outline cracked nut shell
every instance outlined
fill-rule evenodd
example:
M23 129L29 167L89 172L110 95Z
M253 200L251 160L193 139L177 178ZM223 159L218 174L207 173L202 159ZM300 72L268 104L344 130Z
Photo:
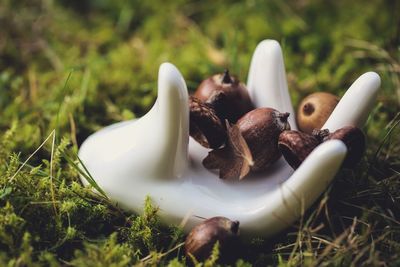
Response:
M221 146L226 140L226 131L219 118L212 107L193 97L190 97L189 100L190 124L189 132L192 137L203 146L209 148L217 148Z

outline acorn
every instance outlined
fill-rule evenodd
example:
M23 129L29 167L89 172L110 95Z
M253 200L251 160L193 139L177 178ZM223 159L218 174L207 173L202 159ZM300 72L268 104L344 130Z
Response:
M199 261L203 261L209 257L216 242L219 241L219 249L221 258L234 254L232 250L237 242L239 234L239 221L232 221L225 217L214 217L204 221L192 229L185 241L185 253L187 257L193 256Z
M270 165L279 159L281 156L278 146L279 135L285 130L290 130L290 126L287 120L289 116L289 113L282 113L272 108L257 108L247 113L237 121L237 125L242 135L246 141L254 160L254 164L251 169L254 171L258 171L265 170Z
M236 77L230 75L228 70L225 70L225 72L221 74L216 74L201 82L194 94L195 97L213 107L221 120L228 119L229 122L233 123L246 113L254 108L247 90L244 84L239 81Z
M208 169L219 169L219 177L223 179L230 178L237 178L241 179L247 175L250 170L255 171L261 171L266 169L282 156L278 147L278 138L282 131L291 129L287 120L290 113L282 113L272 108L257 108L247 113L242 117L233 125L226 121L226 125L228 138L226 145L222 148L211 151L203 161L203 165Z
M365 150L365 137L363 133L359 128L352 126L346 126L339 129L332 133L330 133L328 129L320 130L316 129L310 134L305 133L298 131L285 131L280 134L278 144L280 150L285 159L293 169L297 169L300 165L312 151L317 146L321 143L329 140L336 139L343 141L348 150L342 166L350 168L355 166L361 159Z
M290 131L285 131L280 134L278 144L279 149L287 162L293 169L297 169L305 159L312 151L312 150L322 142L319 138L313 135L293 130L288 130Z
M314 136L318 136L324 141L336 139L343 141L347 148L347 153L342 166L350 168L355 166L361 159L365 151L366 143L365 136L361 129L357 127L353 126L346 126L339 129L332 133L327 130L314 130L313 133Z
M215 110L209 105L205 103L194 97L189 98L190 125L189 130L190 136L192 137L203 146L209 148L217 148L224 144L226 139L226 130L218 116L216 114Z
M307 133L311 134L314 129L320 129L325 123L336 106L339 101L338 97L332 94L324 92L318 92L309 95L302 100L298 108L297 115L297 123L300 130Z

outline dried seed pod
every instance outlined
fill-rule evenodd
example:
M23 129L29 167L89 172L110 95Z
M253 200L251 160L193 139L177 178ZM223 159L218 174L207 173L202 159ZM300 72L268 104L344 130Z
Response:
M189 100L190 122L190 128L189 132L192 137L203 146L209 148L218 148L225 142L226 138L226 134L225 129L222 124L219 118L212 107L193 97L190 97Z
M298 131L291 130L289 131L285 131L280 134L278 144L280 150L285 159L288 163L293 169L297 169L300 165L311 152L317 146L321 143L321 140L315 136L305 133Z
M231 252L231 246L235 241L239 234L239 221L231 221L230 219L223 217L214 217L204 221L200 224L193 228L187 237L185 243L185 252L187 256L192 255L198 260L202 261L208 258L211 254L214 245L218 240L220 247L220 252L222 257L227 253Z
M285 130L289 130L290 126L287 120L289 113L283 113L271 108L258 108L249 112L239 119L236 125L231 126L227 125L228 133L228 141L225 147L209 152L208 156L203 161L203 165L208 169L219 169L219 174L220 178L237 178L241 179L248 174L250 170L257 171L265 170L270 165L280 158L281 154L278 147L278 139L281 132Z
M321 129L321 128L327 120L339 101L338 97L332 94L324 92L318 92L310 95L303 99L300 104L298 108L297 115L297 123L301 131L311 134L314 129Z
M357 127L353 126L345 126L328 135L323 133L324 141L335 139L338 139L344 142L348 150L344 161L343 166L351 168L355 166L361 159L364 153L365 149L366 142L365 140L365 136L361 129Z
M237 121L241 116L252 109L254 108L247 90L244 84L240 83L236 77L230 75L228 69L222 74L217 74L210 77L202 82L194 94L194 97L212 106L222 121L226 119L233 123Z

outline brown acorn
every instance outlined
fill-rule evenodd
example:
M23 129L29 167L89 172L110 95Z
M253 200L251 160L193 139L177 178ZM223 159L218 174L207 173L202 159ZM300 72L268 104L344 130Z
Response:
M318 92L310 95L303 99L300 104L298 108L297 115L297 123L301 131L311 134L314 129L320 129L325 123L336 106L339 101L338 97L332 94L324 92Z
M200 224L193 228L187 237L185 243L185 252L188 257L193 256L199 261L203 261L209 257L216 242L219 242L220 255L222 258L227 255L225 254L232 253L232 246L237 240L239 233L239 221L231 221L230 219L223 217L214 217L204 221Z
M237 121L237 125L251 152L255 164L250 168L254 171L258 171L265 170L270 165L279 159L281 156L278 146L279 135L285 130L290 130L290 126L287 120L289 116L289 113L282 113L272 108L257 108L247 113Z
M221 74L217 74L210 77L202 82L194 93L194 97L212 106L221 120L223 121L226 119L233 123L237 121L240 117L252 109L254 108L247 90L244 84L239 82L239 80L235 77L230 75L228 70L225 70L225 72Z
M250 170L255 171L261 171L265 169L280 158L281 154L278 147L278 138L282 131L291 129L287 119L290 113L283 113L271 108L257 108L247 113L235 123L237 124L230 126L227 121L227 126L228 141L226 145L222 148L211 151L203 161L203 165L208 169L219 169L219 177L224 179L227 178L237 178L241 179L247 175Z
M191 137L192 137L203 146L209 148L217 148L221 146L225 142L226 138L226 131L219 118L216 114L213 108L209 105L200 101L199 99L190 96L189 101L190 123L189 133Z
M317 146L321 143L329 140L336 139L343 141L347 147L348 151L343 163L343 167L353 167L359 162L363 155L365 148L365 137L363 133L359 128L352 126L348 126L341 128L332 133L330 133L328 129L320 130L315 129L311 134L309 134L297 131L285 131L280 135L278 145L281 152L287 162L293 169L297 169L300 165L312 151Z
M280 150L285 159L288 163L293 169L297 169L300 165L312 151L313 149L321 143L321 140L315 136L305 133L298 131L292 130L288 130L290 131L285 131L280 134L278 144Z
M319 136L325 141L329 140L336 139L343 141L346 146L348 150L345 158L343 164L343 166L350 168L355 166L361 159L364 153L366 144L365 136L361 129L357 127L353 126L346 126L339 129L332 133L327 130L317 130L313 131L313 134Z

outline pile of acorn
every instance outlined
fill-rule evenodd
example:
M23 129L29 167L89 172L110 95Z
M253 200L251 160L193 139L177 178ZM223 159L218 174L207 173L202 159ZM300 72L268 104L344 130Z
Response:
M365 136L359 128L349 125L330 133L327 129L321 129L339 101L338 97L329 93L318 92L308 96L299 104L296 121L300 131L291 130L288 121L289 113L282 113L272 108L254 108L245 85L227 71L215 75L203 81L189 100L190 120L190 135L203 146L212 149L203 161L204 167L210 170L219 170L219 177L223 179L232 178L241 179L251 172L263 171L279 159L283 155L285 159L292 168L297 169L316 146L330 139L341 139L349 149L342 166L351 167L358 163L364 153L365 145ZM230 220L224 217L215 217L204 221L193 229L186 239L185 250L188 257L194 257L198 260L203 260L210 256L214 244L219 241L221 257L239 233L239 222Z
M190 118L190 135L204 147L212 149L203 161L204 167L210 170L219 170L219 177L223 179L230 178L243 178L251 171L255 172L265 170L283 155L289 165L296 169L300 165L316 146L325 141L332 139L340 139L345 143L348 149L348 154L343 165L349 167L354 166L362 157L365 146L365 137L360 129L353 126L346 126L332 133L326 129L320 130L323 125L335 107L339 100L336 96L322 92L311 94L300 103L297 114L297 121L300 131L290 130L290 126L287 120L290 113L282 113L275 109L266 107L260 108L254 108L245 85L227 71L215 75L203 81L189 100Z

